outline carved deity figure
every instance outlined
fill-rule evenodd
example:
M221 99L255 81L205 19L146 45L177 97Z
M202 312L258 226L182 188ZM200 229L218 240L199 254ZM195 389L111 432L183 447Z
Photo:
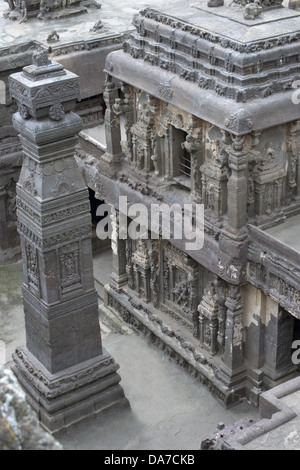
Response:
M175 287L172 290L173 295L174 293L176 303L179 305L187 306L188 300L188 288L185 281L180 281L182 282L177 283Z
M69 255L65 260L64 264L65 272L67 277L71 277L74 273L75 269L75 263L74 259L72 255Z

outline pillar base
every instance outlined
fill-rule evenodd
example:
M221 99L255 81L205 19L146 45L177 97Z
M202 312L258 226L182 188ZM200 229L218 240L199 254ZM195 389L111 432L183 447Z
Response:
M246 371L246 367L242 366L233 370L224 364L222 364L216 374L218 379L224 384L225 388L226 402L227 406L234 405L232 404L239 403L246 395L246 378L247 380Z
M128 277L127 273L126 273L122 275L118 275L113 272L111 276L111 282L114 287L118 290L120 290L123 286L127 284L128 278Z
M247 254L248 243L247 232L243 229L235 231L233 229L231 232L227 226L223 231L220 237L220 249L225 253L231 257L235 259L241 260L245 262Z
M116 155L112 155L107 152L105 152L101 157L99 163L99 167L101 171L101 173L107 176L107 177L114 178L121 167L121 162L123 157L124 157L123 153Z
M129 406L129 401L125 398L123 388L119 385L120 377L116 372L119 367L111 356L106 351L101 355L52 375L24 346L17 349L13 356L14 363L12 369L18 379L26 394L28 402L37 413L41 424L49 433L56 434L81 421L91 418L95 418L102 412L116 406Z

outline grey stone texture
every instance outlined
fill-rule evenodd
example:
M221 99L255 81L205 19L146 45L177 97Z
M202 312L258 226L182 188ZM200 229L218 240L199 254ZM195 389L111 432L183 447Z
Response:
M19 111L13 116L13 124L19 133L24 154L24 158L17 189L18 225L21 241L24 270L23 298L25 317L26 347L16 348L13 370L27 392L29 402L39 414L43 426L51 432L55 433L82 419L115 405L127 404L117 371L119 367L108 353L103 350L98 318L98 301L94 286L91 239L91 223L87 190L74 157L74 148L82 123L81 118L73 112L79 95L79 80L76 75L65 70L62 65L49 60L47 51L42 49L33 55L33 64L10 76L10 89L12 97L16 99Z

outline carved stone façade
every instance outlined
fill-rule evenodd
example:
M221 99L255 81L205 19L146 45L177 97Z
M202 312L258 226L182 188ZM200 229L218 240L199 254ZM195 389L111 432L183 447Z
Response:
M299 286L298 253L270 236L265 230L299 214L299 155L300 119L299 108L292 103L292 84L299 74L298 31L268 39L257 36L252 41L244 42L224 37L220 27L210 32L202 29L195 7L182 3L178 18L168 11L162 13L147 8L134 19L137 30L124 43L123 50L109 55L106 62L107 82L105 97L107 109L105 118L108 147L105 155L96 158L88 157L78 149L77 160L89 185L108 203L120 217L118 195L127 195L128 204L140 202L150 209L153 204L204 204L204 248L189 251L185 247L185 240L157 238L130 240L113 239L114 272L111 284L107 286L107 305L159 344L162 349L192 370L224 404L229 405L246 397L257 405L259 393L298 373L291 361L291 346L297 330L299 317ZM226 21L232 26L234 22L228 13ZM120 81L119 94L115 89Z

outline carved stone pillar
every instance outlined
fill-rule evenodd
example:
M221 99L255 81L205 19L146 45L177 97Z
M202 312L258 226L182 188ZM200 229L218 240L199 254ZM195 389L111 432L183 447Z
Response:
M24 268L23 296L26 332L26 346L19 347L13 357L14 361L13 370L27 393L28 401L37 412L44 427L51 432L57 432L91 415L95 415L117 403L126 402L123 391L119 384L118 366L102 346L98 314L98 301L94 286L91 241L91 224L89 210L88 192L76 163L74 149L82 123L78 115L73 113L79 93L79 81L77 76L67 71L58 63L49 61L46 51L38 51L34 56L34 64L24 68L22 72L10 75L10 88L12 96L18 101L19 111L13 117L13 125L20 135L24 156L24 160L17 189L18 205L18 227L21 239Z
M227 165L228 161L228 155L225 149L225 146L218 141L210 143L211 151L211 158L205 162L200 168L202 175L202 201L205 205L206 211L206 216L210 218L216 224L222 224L222 218L226 215L227 209L227 193L228 171Z
M148 303L151 299L150 284L151 266L151 262L147 246L146 240L140 239L137 251L134 253L132 258L135 276L135 289L140 297Z
M216 293L215 287L211 281L205 290L203 298L199 305L198 309L199 313L200 333L200 344L206 349L210 351L213 355L217 353L218 347L217 341L218 325L218 304L214 300Z
M126 270L128 282L128 287L131 289L135 288L134 287L133 269L132 258L132 241L129 239L127 239L125 243L126 243L125 247L126 259Z
M120 119L114 110L113 106L118 96L118 91L115 86L115 84L110 76L107 76L106 87L103 96L106 105L105 118L105 130L107 150L101 157L100 162L101 171L105 172L109 176L114 176L117 171L120 167L123 154L121 144L121 138Z
M150 281L150 285L151 295L153 306L157 308L159 305L159 252L158 254L159 243L158 241L150 240L151 247L150 258L151 276Z
M235 387L239 388L244 386L245 374L245 368L243 362L243 325L242 321L243 311L243 304L239 286L230 285L229 292L225 305L227 308L225 330L225 340L224 351L222 357L223 362L220 367L220 375L228 388Z
M115 102L112 106L114 113L118 116L124 116L124 122L126 137L126 142L127 150L124 151L128 155L129 161L131 161L132 155L133 146L132 139L131 128L134 123L134 118L135 112L133 104L133 98L130 89L127 85L123 83L121 87L121 90L124 96L124 99L119 98L115 98Z
M203 297L198 307L200 328L200 344L214 355L218 352L224 353L223 352L225 341L225 324L226 314L225 303L226 295L225 293L226 289L224 281L216 277L214 280L209 283L205 289Z
M114 214L112 218L113 220L112 225L113 227L111 243L112 251L113 266L113 270L111 275L112 283L118 290L126 283L128 278L126 270L126 240L120 239L119 236L119 211L113 208Z
M202 181L200 172L200 168L203 162L204 156L203 143L200 139L195 139L191 134L187 134L186 141L182 144L186 150L191 156L191 188L192 196L194 201L200 203L202 202Z
M231 174L229 178L227 187L228 193L228 201L227 205L228 209L228 221L224 231L220 239L220 248L229 255L235 258L240 258L243 247L243 243L247 240L245 227L247 223L247 177L248 157L247 153L243 148L245 136L232 136L232 147L229 151L229 167L231 170Z
M229 166L231 170L231 175L228 182L228 226L236 233L243 229L247 222L247 182L246 173L248 160L247 158L247 154L243 149L244 137L234 137L232 148L229 152Z

